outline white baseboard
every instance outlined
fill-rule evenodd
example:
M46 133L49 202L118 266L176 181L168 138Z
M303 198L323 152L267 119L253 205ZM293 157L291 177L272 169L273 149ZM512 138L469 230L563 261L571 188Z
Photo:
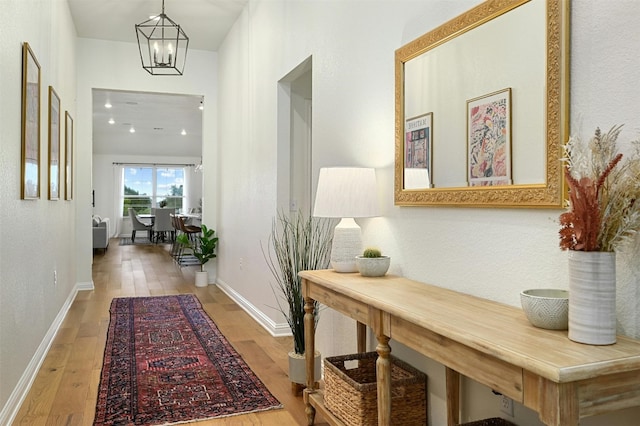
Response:
M267 316L223 281L219 279L216 281L216 285L235 302L257 322L274 337L291 336L291 331L288 323L277 323Z
M79 291L90 291L95 289L93 281L89 281L91 282L86 282L78 283L76 286L76 290Z
M64 319L76 296L78 291L83 290L93 290L93 282L89 283L77 283L70 293L51 325L17 384L8 399L7 402L0 412L0 425L11 425L30 389L43 362Z

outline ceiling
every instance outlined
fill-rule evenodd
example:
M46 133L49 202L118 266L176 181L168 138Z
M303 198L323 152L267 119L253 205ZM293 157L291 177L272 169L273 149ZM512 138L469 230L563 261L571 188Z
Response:
M93 89L93 154L100 154L200 157L202 150L202 112L199 108L203 99L200 96ZM112 108L104 107L108 102ZM131 128L135 129L135 133L131 133Z
M158 15L162 10L162 0L68 0L71 15L79 37L116 41L137 43L135 25L147 20L152 16ZM238 17L248 0L164 0L165 14L182 27L189 38L189 49L216 51Z
M182 156L200 157L202 149L202 113L198 108L202 99L198 96L93 89L93 152L97 154ZM124 42L137 43L135 25L146 20L162 11L162 0L68 0L71 15L79 37ZM164 0L165 14L182 27L189 38L189 49L216 51L237 19L248 0ZM103 107L107 100L112 104L111 110ZM130 134L131 125L137 130ZM109 124L110 117L114 119L114 124ZM181 135L182 128L186 130L186 135Z

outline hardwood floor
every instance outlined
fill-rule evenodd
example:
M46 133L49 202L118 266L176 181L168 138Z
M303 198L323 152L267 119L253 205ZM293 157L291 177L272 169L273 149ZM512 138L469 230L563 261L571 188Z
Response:
M195 266L181 268L170 258L168 245L146 246L119 246L118 239L112 239L106 253L94 254L93 275L95 290L79 292L69 311L13 424L18 425L92 425L109 319L108 309L112 298L189 293L196 294L205 309L225 336L274 395L284 405L284 409L191 423L197 425L307 425L302 398L293 396L287 374L288 367L287 353L292 346L291 338L273 338L245 312L214 285L199 289L193 285ZM319 414L315 424L326 426Z

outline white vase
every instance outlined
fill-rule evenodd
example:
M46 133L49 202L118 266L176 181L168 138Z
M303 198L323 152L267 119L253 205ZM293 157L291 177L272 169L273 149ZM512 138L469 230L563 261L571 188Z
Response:
M206 271L196 271L195 274L195 283L196 287L204 287L208 286L208 272Z
M614 252L590 252L570 250L568 259L569 273L569 327L568 338L576 342L594 345L608 345L616 342L616 269Z
M289 378L291 382L306 385L306 359L304 354L298 354L293 351L288 353L289 359ZM321 353L316 350L314 358L314 381L317 382L321 379Z

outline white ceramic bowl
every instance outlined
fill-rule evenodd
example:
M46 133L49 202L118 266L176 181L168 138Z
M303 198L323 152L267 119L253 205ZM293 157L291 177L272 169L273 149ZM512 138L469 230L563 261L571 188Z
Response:
M367 258L360 256L356 256L356 266L358 270L362 276L371 277L377 277L384 276L388 270L390 265L390 257L386 256L383 256L375 258Z
M529 289L521 292L520 296L522 308L531 324L540 328L558 330L566 330L568 327L568 291L557 289Z

